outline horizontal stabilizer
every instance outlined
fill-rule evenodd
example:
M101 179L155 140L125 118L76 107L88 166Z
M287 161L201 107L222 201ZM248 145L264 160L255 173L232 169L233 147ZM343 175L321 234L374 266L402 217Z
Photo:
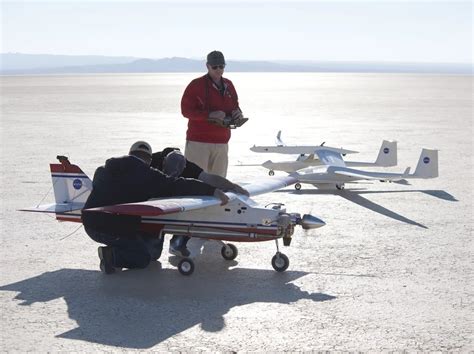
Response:
M84 204L82 203L67 203L61 204L51 203L53 204L49 204L39 205L34 207L19 209L19 211L33 212L54 213L61 213L79 210L81 210Z

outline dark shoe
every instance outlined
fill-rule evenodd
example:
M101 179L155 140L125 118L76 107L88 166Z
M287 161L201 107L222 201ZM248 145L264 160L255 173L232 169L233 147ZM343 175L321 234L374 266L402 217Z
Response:
M114 267L113 256L113 251L111 247L105 247L101 246L99 247L98 248L98 253L100 260L100 268L103 273L108 274L112 274L116 272L116 268Z

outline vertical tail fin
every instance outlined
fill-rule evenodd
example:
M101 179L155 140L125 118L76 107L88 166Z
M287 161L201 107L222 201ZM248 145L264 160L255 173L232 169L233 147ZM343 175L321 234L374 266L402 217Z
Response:
M375 162L376 165L383 167L389 167L397 165L397 141L391 141L383 140L382 144L380 148L379 153Z
M59 164L50 164L51 173L55 199L56 204L71 204L75 205L80 209L85 203L92 189L92 182L88 176L77 166L70 163L66 156L58 156Z
M33 212L54 213L57 220L62 221L81 222L81 212L92 189L92 182L84 172L77 166L70 163L66 156L56 156L60 163L58 164L50 164L51 173L55 199L55 203L38 205L32 207L20 209L22 211Z
M422 149L418 162L417 166L413 175L413 177L424 178L433 178L438 177L438 150L426 149Z
M281 131L282 130L278 131L276 138L276 145L279 146L283 146L287 145L281 140Z

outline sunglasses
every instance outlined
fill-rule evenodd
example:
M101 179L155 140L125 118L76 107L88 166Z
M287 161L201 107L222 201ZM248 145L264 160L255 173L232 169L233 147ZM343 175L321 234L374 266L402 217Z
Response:
M214 66L212 66L210 67L214 70L220 69L224 69L225 67L225 65L218 65Z

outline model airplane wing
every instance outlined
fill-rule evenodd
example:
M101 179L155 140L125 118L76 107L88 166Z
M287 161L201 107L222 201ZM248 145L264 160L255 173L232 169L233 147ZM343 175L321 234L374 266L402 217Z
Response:
M190 196L188 197L160 198L141 202L118 204L108 206L86 209L90 211L96 211L114 214L121 214L141 216L156 216L181 212L202 208L206 208L212 206L220 204L220 199L210 196ZM229 198L235 197L235 195L229 193Z
M399 180L409 176L410 167L409 167L402 173L388 173L372 172L359 170L347 169L348 168L342 169L334 169L332 172L335 174L359 179L372 180Z
M289 176L277 176L279 177L274 176L269 178L262 178L257 181L247 184L242 184L243 187L249 192L250 196L254 196L278 190L293 184L297 183L299 181L295 177Z
M300 154L310 154L314 153L319 150L330 150L344 155L348 154L357 153L357 151L349 150L340 148L336 148L323 146L287 146L289 145L283 146L254 146L249 149L254 152L265 153L291 154L293 155Z
M150 217L187 211L206 208L213 206L220 205L221 200L215 197L209 196L182 196L184 197L164 198L158 198L142 202L118 204L107 206L88 209L86 210L115 214L133 215ZM243 185L252 197L253 196L274 191L298 182L294 177L287 176L281 177L261 179L253 183ZM239 196L235 193L226 192L230 202Z
M276 145L272 146L257 146L255 145L249 149L254 152L267 153L290 154L313 154L316 150L321 149L325 149L332 150L339 153L343 155L354 153L357 153L357 151L347 150L347 149L327 147L323 146L325 142L320 145L309 146L305 145L301 146L295 145L288 145L284 143L281 137L281 129L277 134L275 141Z
M315 153L318 157L321 162L326 165L331 166L345 167L346 166L342 157L340 153L329 149L320 149L315 151Z

